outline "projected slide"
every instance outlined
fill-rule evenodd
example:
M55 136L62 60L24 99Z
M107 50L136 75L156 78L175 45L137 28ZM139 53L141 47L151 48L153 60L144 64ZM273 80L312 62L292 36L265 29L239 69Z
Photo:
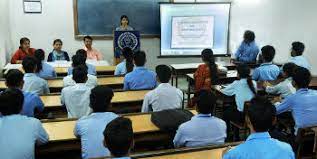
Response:
M172 39L171 48L212 48L213 44L214 21L214 16L193 16L191 17L172 17Z

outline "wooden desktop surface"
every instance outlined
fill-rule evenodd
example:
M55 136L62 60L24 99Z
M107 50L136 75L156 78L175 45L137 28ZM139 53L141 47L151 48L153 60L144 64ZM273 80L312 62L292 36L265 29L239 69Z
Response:
M123 76L110 76L108 77L100 77L96 78L98 79L98 85L116 85L123 84L124 78ZM63 79L59 78L60 79L52 79L48 80L48 84L50 88L63 88Z

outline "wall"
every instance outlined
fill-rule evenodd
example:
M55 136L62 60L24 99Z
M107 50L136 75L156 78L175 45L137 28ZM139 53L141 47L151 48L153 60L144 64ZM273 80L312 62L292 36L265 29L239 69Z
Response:
M8 1L5 0L3 1L4 0L0 1L0 58L0 70L1 70L3 66L6 62L6 52L10 51L9 50L9 44L10 40L9 31L9 25L8 6Z
M305 43L307 48L305 54L313 65L313 74L317 75L317 63L313 61L317 56L313 51L317 49L317 45L314 45L313 37L317 34L317 21L313 19L317 16L317 11L314 7L317 6L317 0L306 0L303 2L300 0L232 0L231 20L230 29L230 46L229 50L232 52L236 49L241 41L243 33L247 28L256 32L256 40L260 46L268 44L274 45L277 51L276 62L285 62L289 57L290 45L292 41L299 40ZM30 38L33 47L38 48L43 48L47 52L51 51L53 38L62 38L65 50L72 54L78 49L82 47L82 42L74 39L73 20L73 5L72 0L42 0L43 10L43 14L24 14L21 0L9 0L10 36L12 43L8 50L10 54L18 47L19 38L26 36ZM160 48L160 39L141 39L142 49L148 53L148 64L152 69L156 65L162 63L173 63L200 62L199 58L158 59ZM95 40L94 46L104 53L106 59L112 60L112 40ZM207 0L199 0L202 1L209 1Z

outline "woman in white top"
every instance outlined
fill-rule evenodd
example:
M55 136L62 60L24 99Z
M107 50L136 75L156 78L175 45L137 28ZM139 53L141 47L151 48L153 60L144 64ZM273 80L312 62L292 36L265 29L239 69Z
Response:
M130 31L135 30L130 26L129 25L129 19L126 15L122 15L120 19L120 26L115 29L117 31Z

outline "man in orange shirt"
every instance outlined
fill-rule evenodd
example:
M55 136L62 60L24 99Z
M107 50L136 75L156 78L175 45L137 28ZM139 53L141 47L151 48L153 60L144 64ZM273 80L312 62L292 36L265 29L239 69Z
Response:
M33 56L35 51L35 49L34 48L30 48L30 40L28 38L24 37L20 39L20 46L18 50L16 51L11 59L11 63L14 64L18 64L22 63L22 61L25 57L29 55Z
M84 39L84 43L85 45L83 49L87 52L87 59L92 60L98 60L96 61L102 60L102 53L97 50L96 49L92 47L92 41L93 41L92 37L88 36L85 36Z

